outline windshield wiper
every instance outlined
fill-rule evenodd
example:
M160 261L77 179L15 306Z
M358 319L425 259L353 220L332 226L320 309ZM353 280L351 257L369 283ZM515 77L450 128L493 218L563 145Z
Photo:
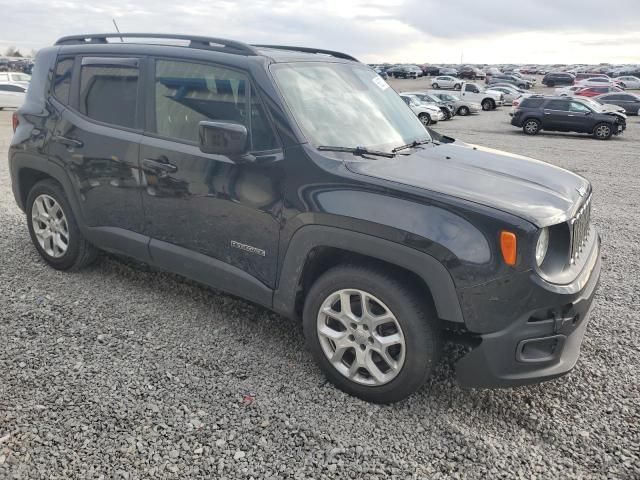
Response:
M432 142L431 141L431 140L424 139L426 140L415 141L411 143L399 146L391 150L394 153L410 148L414 148L421 145Z
M327 146L323 145L321 146L317 146L318 150L327 151L343 152L352 153L355 155L369 155L380 156L388 158L394 158L396 153L385 152L377 150L370 150L364 147L351 147L331 146Z

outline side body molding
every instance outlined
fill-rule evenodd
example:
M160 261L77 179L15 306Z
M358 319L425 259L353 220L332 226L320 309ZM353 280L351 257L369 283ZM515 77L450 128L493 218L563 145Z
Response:
M464 319L453 280L444 266L436 259L424 253L404 245L377 237L345 229L315 225L300 227L292 237L283 261L278 288L274 291L273 309L280 314L290 317L295 316L295 302L297 289L307 257L315 247L332 247L376 258L413 272L422 278L430 289L438 315L442 320L463 323Z

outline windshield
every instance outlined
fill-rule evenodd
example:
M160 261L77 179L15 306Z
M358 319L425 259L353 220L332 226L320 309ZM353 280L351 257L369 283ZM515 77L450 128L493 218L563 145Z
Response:
M304 62L306 63L276 64L271 67L276 82L297 123L309 141L315 145L356 146L386 150L418 140L430 138L423 125L396 92L380 77L370 69L359 65L336 63Z

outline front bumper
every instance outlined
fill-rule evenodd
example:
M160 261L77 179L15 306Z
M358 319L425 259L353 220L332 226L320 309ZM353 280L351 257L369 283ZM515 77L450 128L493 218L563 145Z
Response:
M589 320L592 302L599 281L601 265L599 236L597 244L576 285L583 287L574 293L566 293L570 288L547 289L544 281L538 278L534 281L529 278L528 285L516 280L511 287L512 310L521 310L516 315L516 319L499 330L476 336L480 343L459 361L456 366L457 377L460 384L469 387L508 387L541 382L562 376L572 370L576 364L580 353L580 348ZM498 296L490 290L484 293L490 297L484 302L483 315L487 316L489 303ZM504 305L496 309L496 318L504 311ZM504 282L500 288L509 288L509 282ZM530 272L524 272L530 277L537 274ZM522 302L529 306L522 308Z

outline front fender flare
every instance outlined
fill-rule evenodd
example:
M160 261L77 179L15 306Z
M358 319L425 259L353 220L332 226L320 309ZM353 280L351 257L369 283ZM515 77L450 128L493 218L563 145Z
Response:
M430 290L439 318L447 321L464 323L463 315L453 280L446 268L435 258L417 250L395 242L366 234L340 228L316 225L308 225L297 230L292 237L284 258L280 272L278 288L274 291L273 304L274 310L288 317L294 317L296 294L308 255L315 247L331 247L372 257L384 261L413 272L424 280Z

